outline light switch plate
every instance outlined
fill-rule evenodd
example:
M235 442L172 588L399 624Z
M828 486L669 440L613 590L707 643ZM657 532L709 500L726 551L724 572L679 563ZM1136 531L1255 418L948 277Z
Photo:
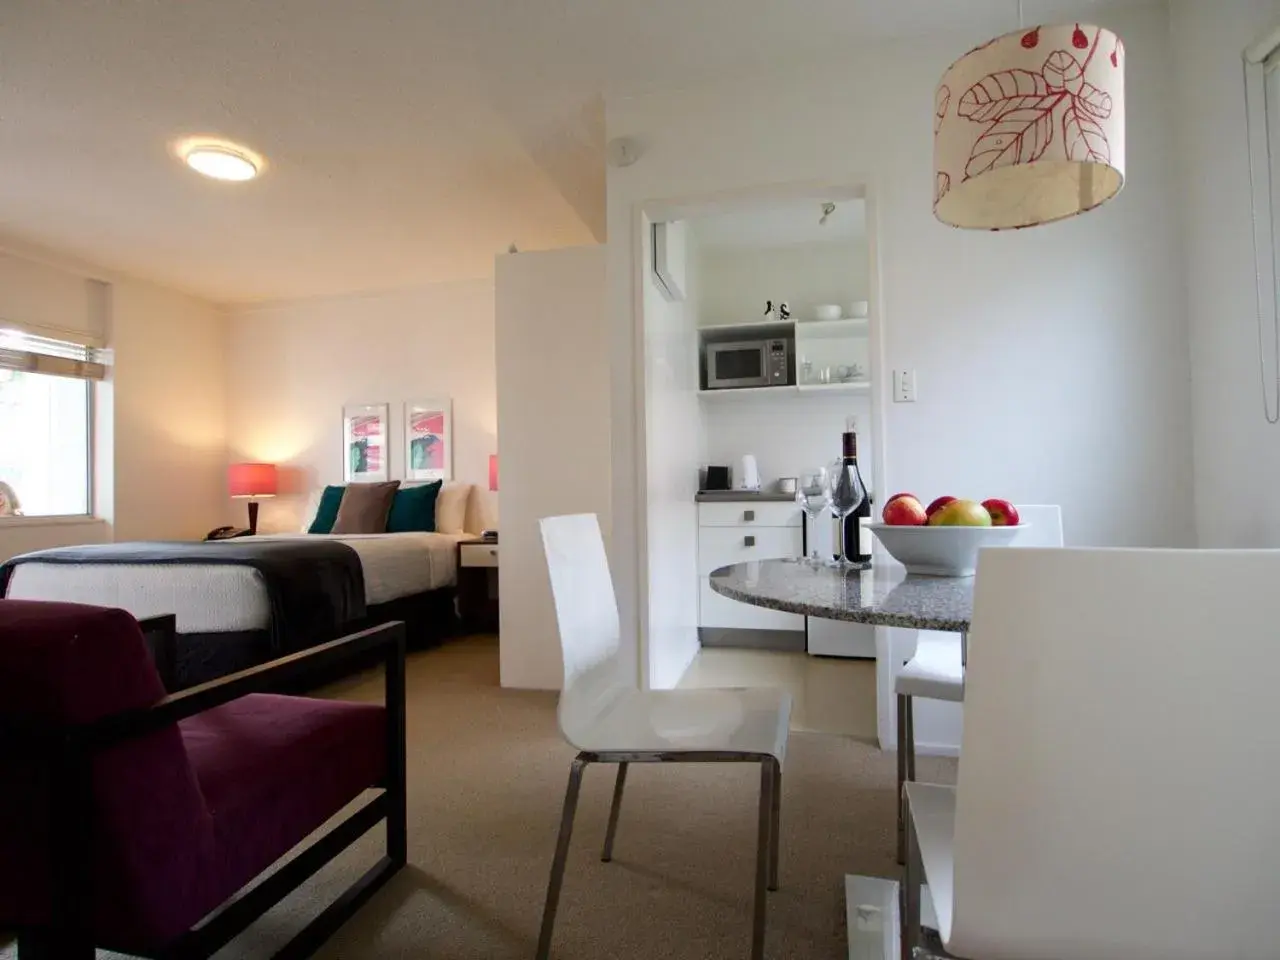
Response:
M893 372L894 402L916 402L917 379L915 370L897 370Z

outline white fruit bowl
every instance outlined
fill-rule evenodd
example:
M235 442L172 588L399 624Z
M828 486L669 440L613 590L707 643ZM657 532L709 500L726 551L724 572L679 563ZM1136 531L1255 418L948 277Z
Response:
M890 554L912 574L955 577L969 577L974 576L979 548L989 546L1008 546L1021 531L1031 525L981 527L977 526L900 526L881 523L871 523L866 525Z

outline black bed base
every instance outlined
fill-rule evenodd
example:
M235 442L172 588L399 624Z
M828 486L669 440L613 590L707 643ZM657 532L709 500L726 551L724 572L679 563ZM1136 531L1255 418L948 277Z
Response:
M271 638L269 630L177 634L166 665L163 657L157 655L157 665L167 691L172 693L268 662L281 654L271 650ZM459 623L455 607L455 592L451 587L416 594L368 607L364 620L346 626L342 633L364 630L396 619L406 624L406 644L409 649L425 649L436 645L457 633ZM310 689L322 685L330 679L314 673L307 678ZM373 666L378 657L372 654L368 666ZM318 638L318 644L333 638ZM349 663L345 672L350 673L351 667ZM293 689L281 692L301 692Z

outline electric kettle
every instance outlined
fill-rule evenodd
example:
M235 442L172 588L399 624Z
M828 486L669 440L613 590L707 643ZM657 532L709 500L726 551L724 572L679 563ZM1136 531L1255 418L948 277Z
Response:
M746 491L759 491L761 487L758 465L754 455L749 454L741 456L737 477L736 489Z

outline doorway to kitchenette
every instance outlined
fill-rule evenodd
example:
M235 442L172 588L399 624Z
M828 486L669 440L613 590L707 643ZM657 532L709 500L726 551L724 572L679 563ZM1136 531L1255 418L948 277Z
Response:
M859 469L872 504L883 487L883 408L873 203L862 188L805 187L673 205L645 205L641 218L638 312L643 316L642 496L641 660L651 687L773 685L791 689L796 702L795 727L876 739L875 628L751 607L711 592L708 574L730 563L814 555L829 563L840 548L842 524L828 515L806 517L795 495L802 474L825 467L842 457L842 434L856 433ZM871 549L852 526L849 554Z

